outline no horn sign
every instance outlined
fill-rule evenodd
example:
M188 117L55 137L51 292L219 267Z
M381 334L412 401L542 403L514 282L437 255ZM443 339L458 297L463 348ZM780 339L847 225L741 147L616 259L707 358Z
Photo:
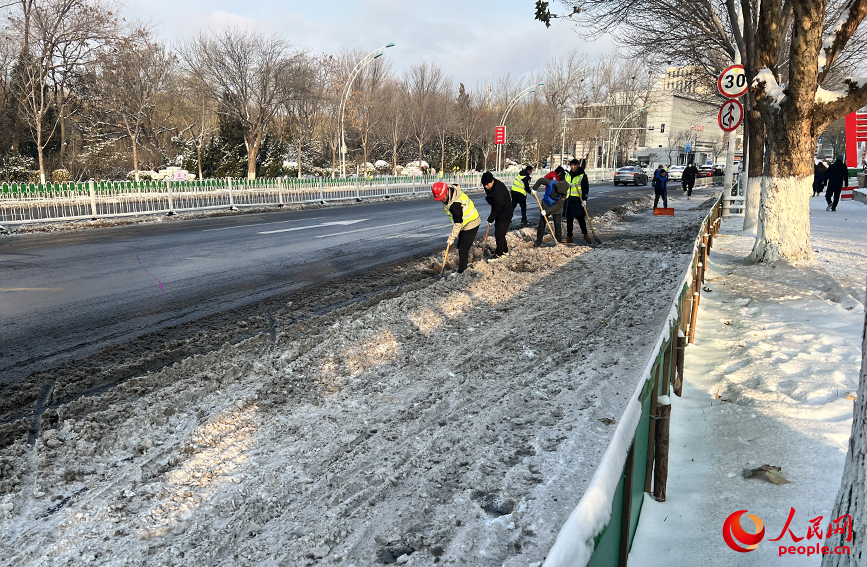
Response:
M726 132L731 132L737 129L743 120L744 110L740 102L734 99L729 99L721 107L718 116L718 123L721 129Z

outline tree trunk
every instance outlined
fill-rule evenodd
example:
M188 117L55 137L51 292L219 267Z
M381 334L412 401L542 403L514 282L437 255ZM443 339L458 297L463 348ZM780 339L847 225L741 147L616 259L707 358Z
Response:
M746 130L748 141L748 169L747 173L748 184L745 190L745 210L743 230L752 230L756 228L758 223L758 214L761 191L761 179L763 174L765 139L765 127L760 114L757 110L752 109L746 113Z
M42 130L41 121L42 120L38 121L36 126L37 134L37 145L38 159L40 175L40 181L43 186L46 182L44 162L44 147L42 141Z
M841 483L830 520L830 522L847 514L851 516L853 535L852 541L845 541L848 533L831 535L826 533L826 546L849 546L851 554L829 554L823 556L822 567L857 567L867 554L867 539L864 531L867 526L867 342L865 338L867 331L867 318L865 318L865 329L862 333L862 361L857 396L854 404L852 430Z
M248 140L248 136L245 133L245 142L248 152L248 180L256 180L256 161L260 144L263 136L262 132L259 133L255 134L253 140Z
M133 162L134 172L134 176L135 182L140 182L140 177L138 164L137 149L137 142L138 126L137 124L135 133L133 133L126 119L124 119L125 126L129 136L132 143Z
M197 143L197 159L199 175L199 180L203 179L202 161L201 152L201 148L202 142Z
M469 141L465 141L466 156L465 163L465 167L464 172L468 171L469 167L470 153L470 145Z
M440 173L442 173L444 169L444 157L445 151L444 147L445 141L445 137L441 135L441 164Z

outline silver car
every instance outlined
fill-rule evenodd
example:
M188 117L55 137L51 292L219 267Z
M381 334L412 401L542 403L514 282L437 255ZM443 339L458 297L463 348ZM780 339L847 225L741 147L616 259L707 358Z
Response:
M637 166L626 166L618 169L615 174L613 184L616 186L621 184L648 185L648 175L643 169Z

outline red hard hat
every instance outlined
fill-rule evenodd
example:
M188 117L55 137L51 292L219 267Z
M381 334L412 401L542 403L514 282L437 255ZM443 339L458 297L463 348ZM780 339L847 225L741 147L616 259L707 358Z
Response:
M440 181L433 184L432 189L433 196L436 201L442 201L446 199L448 194L448 187L445 183Z

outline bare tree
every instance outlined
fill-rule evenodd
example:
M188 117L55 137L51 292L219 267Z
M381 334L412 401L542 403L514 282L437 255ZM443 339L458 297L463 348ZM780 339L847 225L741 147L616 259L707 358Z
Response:
M391 80L392 73L390 64L382 58L378 58L359 71L353 83L346 107L350 123L358 130L362 153L363 170L366 171L371 145L371 135L375 130L380 120L387 119L389 113L384 106L383 95L382 91L385 84ZM351 65L363 58L364 54L359 50L349 51L344 57L347 76Z
M465 88L463 83L460 83L459 91L456 103L456 129L465 147L465 171L469 171L470 155L470 150L472 145L477 139L479 135L482 123L482 109L479 104L482 99L482 94L478 91L472 93L468 93Z
M255 179L258 153L267 130L277 113L299 89L298 80L302 70L300 63L304 53L291 53L289 43L277 36L229 28L221 32L202 34L180 46L179 55L188 72L208 91L217 103L218 112L242 123L248 163L248 179Z
M381 122L384 138L391 149L392 167L394 172L397 172L399 147L406 141L408 135L407 112L408 95L404 92L402 83L392 82L385 86L382 93L383 108L387 108L391 110Z
M445 153L447 138L454 128L455 122L454 104L450 95L453 85L450 80L446 80L443 84L442 89L433 100L434 108L434 118L436 135L441 154L440 169L441 173L444 169Z
M310 57L299 61L300 68L298 88L294 96L288 97L284 103L297 128L298 134L296 147L297 151L297 177L302 178L302 159L304 143L314 141L317 126L322 123L320 119L327 106L329 80L325 73L329 67L324 59L328 59L328 56L314 58Z
M138 28L114 43L112 49L106 52L100 61L100 74L96 80L93 95L111 115L115 116L126 132L132 146L132 159L135 181L140 181L139 152L139 139L145 124L153 122L152 115L172 73L175 60L167 51L164 45L153 38L147 29Z
M97 0L46 0L32 5L31 11L27 16L27 23L22 25L27 28L28 51L25 55L22 73L22 99L25 118L35 138L41 183L46 183L44 150L57 128L58 119L48 117L55 100L53 79L59 75L65 76L70 71L66 66L80 63L85 53L93 53L114 28L115 22L112 12L107 6ZM74 59L57 56L68 49L78 54Z
M420 167L423 157L423 150L426 143L434 133L434 103L442 90L444 79L444 74L441 68L436 65L423 62L412 66L405 74L403 80L403 89L406 95L409 132L418 145L418 158Z

